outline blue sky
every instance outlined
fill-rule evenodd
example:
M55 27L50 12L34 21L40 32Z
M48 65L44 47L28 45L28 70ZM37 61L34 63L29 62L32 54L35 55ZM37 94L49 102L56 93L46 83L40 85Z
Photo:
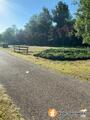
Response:
M12 25L16 25L19 28L23 28L23 27L28 21L32 15L37 14L41 11L43 7L46 7L51 10L52 9L56 6L55 5L60 1L58 0L0 0L0 32L3 32L4 30ZM74 14L76 11L76 7L72 4L72 0L60 0L66 2L69 6L70 11L73 16L74 16Z

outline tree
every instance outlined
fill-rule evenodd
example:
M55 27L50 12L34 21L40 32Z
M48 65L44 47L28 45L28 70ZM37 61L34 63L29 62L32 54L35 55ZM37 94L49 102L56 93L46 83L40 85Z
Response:
M74 24L74 20L72 18L70 14L69 9L67 4L61 1L60 0L53 11L52 9L53 17L52 15L53 21L56 25L56 28L54 27L55 32L54 32L56 36L55 39L57 40L55 40L58 45L61 45L59 44L64 45L68 43L69 43L69 38L71 35L71 33L73 29Z
M2 35L1 33L0 35L0 43L2 43L3 42Z
M71 17L68 6L67 4L62 2L61 0L60 3L59 1L55 9L52 11L53 15L53 22L56 23L56 27L58 34L58 39L63 38L63 39L68 36L69 32L72 32L70 31L72 27L73 26Z
M26 34L28 42L28 44L31 44L32 45L37 43L38 39L39 30L38 27L38 17L39 16L36 15L32 16L32 17L29 22L25 25L25 30L24 30Z
M75 28L77 32L76 35L83 38L83 43L88 44L90 44L90 0L80 0L79 3L79 7L77 13L77 17L75 25Z
M40 13L38 17L39 31L43 33L47 33L47 35L49 31L52 24L52 21L50 13L48 9L47 8L43 8L42 12Z
M26 34L27 32L29 39L33 42L31 43L36 43L38 45L42 45L47 44L48 40L48 36L50 28L52 24L51 16L48 9L47 8L43 8L42 12L37 16L38 15L33 16L29 22L30 23L26 24L25 28Z
M20 31L19 29L16 35L17 40L17 44L21 44L21 45L25 44L29 44L27 40L28 40L27 37L28 39L26 32L24 30L20 29Z
M6 29L5 32L2 33L2 37L5 42L9 44L14 44L16 42L17 38L16 37L17 29L15 25L13 25L13 26Z
M43 8L41 12L37 15L32 16L32 17L29 21L25 26L23 30L22 29L18 30L15 25L6 29L4 33L3 33L1 37L6 43L11 44L22 44L35 45L39 45L43 46L44 45L63 46L81 45L81 39L77 39L77 38L74 33L78 32L77 33L78 35L83 37L86 38L85 41L89 39L89 37L84 37L89 34L89 23L85 17L86 23L87 23L85 27L85 24L83 20L83 16L82 19L80 18L81 12L78 12L78 18L75 27L76 29L74 29L74 25L76 20L72 19L72 18L69 11L68 5L65 3L60 1L52 11L52 12L47 9L48 8ZM87 32L82 36L82 35L84 32L84 27ZM78 11L81 11L81 7L80 10ZM85 0L81 0L83 1ZM75 30L77 29L77 31Z
M48 38L49 32L51 28L52 24L52 20L49 10L47 8L43 8L42 12L39 14L38 19L38 28L40 35L41 38L40 38L43 44L48 44Z
M33 16L32 16L30 20L25 26L25 30L29 33L33 32L37 32L38 30L37 31L38 21L38 17L39 16L35 15Z
M60 28L64 26L67 22L67 21L70 17L69 8L68 10L68 5L67 5L64 3L60 1L60 3L59 1L55 9L52 11L53 15L53 20L56 24L57 22L57 27Z

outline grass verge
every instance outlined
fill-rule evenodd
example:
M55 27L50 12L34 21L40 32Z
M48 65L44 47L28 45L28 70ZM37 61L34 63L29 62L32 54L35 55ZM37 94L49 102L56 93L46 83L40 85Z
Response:
M0 120L24 120L20 114L19 112L19 108L18 110L15 105L13 103L11 99L7 94L4 88L0 85Z
M55 61L51 60L38 57L36 57L32 54L36 54L38 50L39 52L48 48L36 47L31 47L30 50L30 55L26 55L15 53L11 50L9 49L4 50L6 51L10 54L23 59L29 61L33 62L34 64L38 64L43 66L49 69L51 69L57 72L63 73L67 75L74 76L76 78L78 78L82 80L86 80L90 81L90 60L86 60L70 61Z

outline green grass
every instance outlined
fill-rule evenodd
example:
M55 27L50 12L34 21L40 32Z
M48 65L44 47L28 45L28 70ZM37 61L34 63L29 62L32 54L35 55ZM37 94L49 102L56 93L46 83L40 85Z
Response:
M19 112L19 108L18 110L17 108L13 103L11 99L7 94L4 88L0 85L0 120L24 120L22 117Z
M51 48L53 49L48 49L35 54L34 53L35 56L49 59L56 60L83 60L90 59L90 48L61 48L55 49Z

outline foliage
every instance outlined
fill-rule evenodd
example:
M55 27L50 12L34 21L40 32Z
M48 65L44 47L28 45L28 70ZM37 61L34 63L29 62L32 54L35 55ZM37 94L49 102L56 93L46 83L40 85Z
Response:
M78 20L77 20L75 27L74 29L74 25L76 20L71 17L69 9L67 4L63 2L59 1L61 2L58 2L55 8L51 11L50 12L47 8L43 8L41 12L37 15L32 16L30 20L27 23L23 29L18 30L16 26L15 25L6 29L4 33L2 33L2 39L5 43L12 44L21 44L21 45L25 44L30 45L47 46L82 46L82 33L83 35L84 41L87 41L88 41L89 37L89 33L83 31L85 30L83 29L85 25L82 19L82 22L79 16ZM89 21L87 26L89 30L90 27L89 26ZM76 37L75 34L78 34L79 36L80 37ZM87 37L85 37L87 33L88 35ZM79 27L80 29L77 28ZM0 38L1 40L1 36ZM87 43L89 42L85 42Z
M26 32L29 40L30 40L30 44L34 44L39 45L37 44L45 45L47 43L48 39L48 34L52 23L51 16L48 9L47 8L43 8L42 12L37 16L38 15L33 16L29 22L29 23L26 24L25 29Z
M61 48L57 48L59 49L48 49L39 53L38 53L34 55L36 56L49 59L56 60L79 60L90 59L90 49L88 48L65 48L67 49Z
M80 0L79 4L79 8L77 13L77 17L76 21L75 28L77 31L76 35L79 36L81 36L83 39L83 43L85 43L90 44L90 0Z
M13 25L13 26L6 29L6 30L2 35L2 37L5 43L12 44L14 44L16 41L17 40L16 35L17 29L15 25Z
M2 34L0 34L0 43L3 43L4 41L2 37Z
M58 37L58 39L59 41L61 37L63 39L68 36L69 36L73 28L74 20L72 20L69 10L68 5L66 3L59 1L61 2L57 2L59 3L57 4L55 9L51 12L53 13L52 19L53 17L53 22L57 23L56 24L56 29Z
M82 40L77 38L76 38L74 34L72 34L73 30L73 25L74 27L75 20L71 19L70 13L69 12L68 5L64 4L66 3L60 2L59 2L54 10L52 10L52 14L50 14L49 10L47 8L43 8L42 12L38 15L33 16L30 20L26 25L25 28L24 33L26 33L26 35L27 39L26 37L27 44L34 45L42 45L46 46L44 45L55 46L81 46L82 44Z
M2 44L3 49L4 48L8 48L8 44Z
M68 20L70 16L69 12L68 5L67 5L64 3L60 1L57 5L55 9L51 12L53 12L53 20L56 24L57 22L57 27L60 28L64 26L67 22L67 20Z

